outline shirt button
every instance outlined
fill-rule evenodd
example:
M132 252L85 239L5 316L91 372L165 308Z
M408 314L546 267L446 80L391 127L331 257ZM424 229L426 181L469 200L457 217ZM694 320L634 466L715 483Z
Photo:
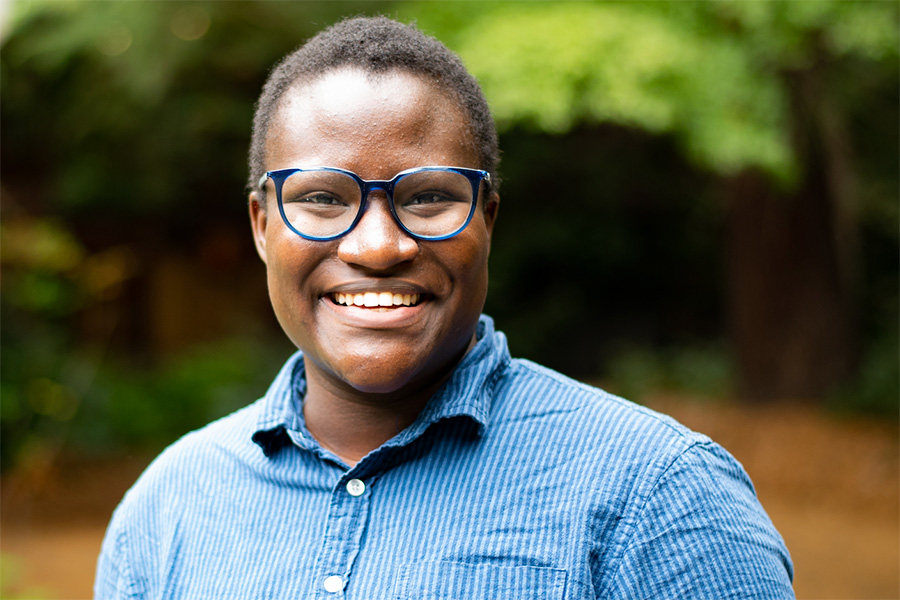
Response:
M327 592L331 593L335 593L340 591L343 587L343 581L341 577L336 575L328 576L324 581L324 588Z
M346 489L351 496L357 497L361 495L365 492L365 486L364 482L358 479L352 479L346 483Z

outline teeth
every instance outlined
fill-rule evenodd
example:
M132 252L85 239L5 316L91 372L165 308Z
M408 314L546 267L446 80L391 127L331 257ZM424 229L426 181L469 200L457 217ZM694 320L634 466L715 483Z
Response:
M338 304L348 306L363 306L367 308L376 308L382 310L386 307L407 306L415 305L419 302L420 294L402 294L387 292L367 292L363 293L352 294L336 293L332 295L332 299Z

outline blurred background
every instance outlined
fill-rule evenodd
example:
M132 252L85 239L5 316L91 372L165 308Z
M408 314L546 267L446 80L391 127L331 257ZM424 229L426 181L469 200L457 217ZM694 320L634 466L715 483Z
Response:
M271 66L311 35L344 16L381 13L411 22L457 51L484 87L501 132L501 211L491 256L491 285L486 310L509 337L511 351L671 414L724 444L749 470L763 502L794 554L800 598L900 598L900 538L898 534L898 410L900 406L898 172L900 7L894 2L434 2L48 2L0 1L0 259L3 265L0 292L0 465L2 469L2 545L0 595L5 598L89 597L96 555L110 511L153 455L184 433L258 399L291 351L267 303L264 268L253 250L243 190L253 105Z

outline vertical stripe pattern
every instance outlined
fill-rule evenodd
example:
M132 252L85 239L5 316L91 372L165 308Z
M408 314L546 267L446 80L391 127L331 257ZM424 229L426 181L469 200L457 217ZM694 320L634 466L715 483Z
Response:
M323 599L690 598L791 598L792 565L783 541L764 512L742 467L723 448L667 417L572 380L533 363L509 357L505 339L488 317L481 317L477 343L415 422L350 469L316 442L304 427L301 410L305 386L302 355L292 356L261 400L179 440L160 455L128 492L112 518L97 566L96 598L319 598Z

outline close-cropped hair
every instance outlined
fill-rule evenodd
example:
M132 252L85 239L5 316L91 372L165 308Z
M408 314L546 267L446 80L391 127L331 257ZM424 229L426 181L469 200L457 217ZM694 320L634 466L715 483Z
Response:
M271 71L256 105L250 146L248 190L257 190L262 194L261 203L265 203L265 190L258 190L258 181L265 172L265 155L267 134L284 94L296 84L309 83L328 72L343 67L352 67L376 74L399 70L423 76L456 101L465 114L482 169L489 172L496 190L499 153L496 129L483 93L475 78L467 71L458 56L436 39L425 35L414 27L383 17L357 17L341 21L319 33L286 57Z

